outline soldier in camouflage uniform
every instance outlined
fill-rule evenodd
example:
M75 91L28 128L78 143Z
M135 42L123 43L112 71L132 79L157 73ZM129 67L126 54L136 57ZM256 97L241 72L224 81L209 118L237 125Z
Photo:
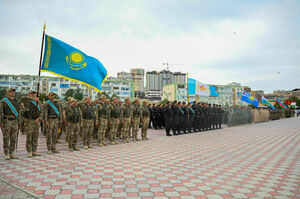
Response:
M125 142L129 143L130 142L128 138L129 134L130 124L131 124L132 114L131 102L128 97L125 100L125 104L122 106L121 111L121 121L123 126L123 130L122 133L123 133L122 137L124 144Z
M92 146L90 146L90 139L92 135L93 131L95 115L95 111L91 103L91 101L90 97L85 97L82 102L78 103L79 108L80 107L82 114L83 121L82 132L82 138L84 146L84 149L92 148Z
M113 96L112 101L110 108L110 119L109 123L110 127L109 134L109 139L112 145L113 144L118 144L120 143L116 142L116 135L118 130L118 126L120 122L121 110L121 109L118 104L118 100L115 96L114 98Z
M121 139L123 130L123 126L121 120L121 109L122 105L123 105L121 101L119 99L118 104L118 105L120 109L120 116L119 121L120 121L118 125L116 137L115 139Z
M107 128L108 124L108 120L110 120L110 115L109 108L106 102L106 97L105 95L101 95L100 98L101 102L97 105L96 112L96 124L98 127L98 142L100 147L103 146L107 146L107 144L105 142L105 135Z
M22 111L22 117L24 118L25 122L25 132L27 136L26 137L26 148L28 153L27 156L30 157L35 156L39 156L41 155L37 152L38 140L39 135L40 121L42 116L40 106L38 105L39 101L39 99L36 95L36 91L28 91L28 92L27 96L23 97L21 101L24 107Z
M56 149L57 137L59 126L61 122L62 115L60 107L58 103L55 99L55 93L51 92L50 92L48 96L48 100L44 103L43 108L44 112L43 116L44 116L43 122L44 120L44 124L47 129L46 133L47 141L47 145L48 153L50 154L59 152Z
M64 106L63 115L68 134L68 141L69 151L79 151L79 150L76 146L77 142L77 138L79 134L80 128L83 124L82 114L80 109L78 105L76 100L72 98L69 98L68 100L69 102Z
M17 159L17 158L14 154L16 143L16 139L18 132L18 122L20 118L20 105L19 101L14 98L15 96L15 89L8 88L6 92L7 96L0 102L0 125L3 135L3 147L5 155L5 159L7 160L12 159Z
M142 112L141 115L142 127L141 134L142 140L150 140L147 137L147 131L149 126L150 118L150 113L149 109L147 105L148 102L146 101L147 100L143 101L143 104L141 112Z
M138 99L135 99L134 102L134 104L132 108L133 108L133 114L132 123L133 127L132 131L133 137L133 142L137 141L141 141L138 138L139 125L140 125L142 115L141 108L140 104Z

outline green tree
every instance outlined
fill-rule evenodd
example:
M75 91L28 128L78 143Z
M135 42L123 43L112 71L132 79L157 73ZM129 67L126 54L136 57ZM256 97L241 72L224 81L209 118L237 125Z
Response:
M74 97L76 100L81 101L83 98L83 93L82 93L80 88L77 88L75 92Z
M169 103L169 100L166 98L160 102L161 105L165 105L165 104Z
M298 97L294 96L290 97L287 99L294 102L296 102L296 105L299 109L300 105L300 99Z
M74 95L74 90L72 89L70 89L66 91L64 100L67 101L69 97L73 97Z

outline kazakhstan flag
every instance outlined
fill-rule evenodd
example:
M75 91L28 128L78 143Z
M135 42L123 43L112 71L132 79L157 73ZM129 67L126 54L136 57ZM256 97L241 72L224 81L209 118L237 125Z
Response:
M42 71L49 72L59 76L63 77L72 81L77 81L88 86L92 87L101 93L101 86L107 75L107 71L100 61L93 57L89 56L77 49L55 38L45 35L45 47L42 67Z

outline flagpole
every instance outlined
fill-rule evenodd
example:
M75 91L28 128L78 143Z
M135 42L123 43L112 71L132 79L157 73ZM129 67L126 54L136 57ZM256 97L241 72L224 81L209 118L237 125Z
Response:
M41 47L40 60L39 67L38 78L37 93L37 97L39 97L40 80L41 69L42 61L42 56L44 44L45 31L46 27L46 22L44 22L43 30L42 41Z

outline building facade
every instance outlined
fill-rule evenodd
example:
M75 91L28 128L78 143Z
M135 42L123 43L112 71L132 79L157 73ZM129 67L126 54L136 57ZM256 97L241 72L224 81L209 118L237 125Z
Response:
M72 89L74 90L79 89L83 94L83 96L90 96L94 99L99 96L99 92L95 90L91 87L88 87L76 81L70 81L66 79L59 77L41 76L40 81L40 86L39 93L45 93L46 95L50 92L54 92L62 99L64 98L67 90ZM0 89L6 90L8 88L14 88L18 92L22 94L26 94L30 90L37 90L38 80L38 76L24 75L0 75ZM118 96L122 101L126 96L133 100L134 94L134 81L126 81L111 77L110 76L102 85L102 91L105 91L110 97L114 94Z
M135 92L144 92L144 69L138 68L134 68L130 70L130 72L132 75L133 80L135 85Z

